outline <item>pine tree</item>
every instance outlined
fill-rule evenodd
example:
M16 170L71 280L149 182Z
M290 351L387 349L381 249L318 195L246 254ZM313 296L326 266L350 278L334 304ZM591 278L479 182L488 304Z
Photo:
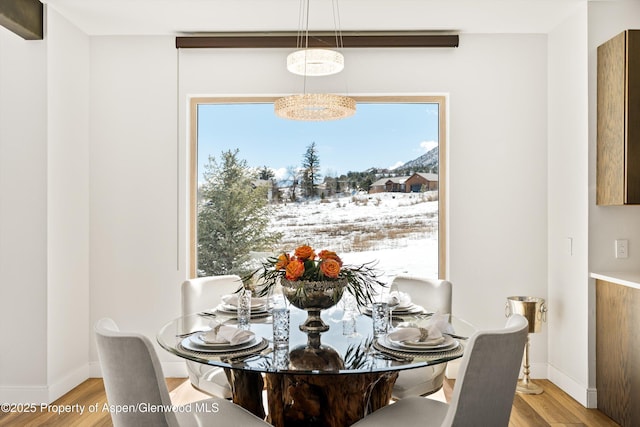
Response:
M317 183L321 177L319 172L320 170L320 163L318 153L315 142L313 142L307 149L303 157L303 161L302 166L303 170L302 177L302 186L307 197L313 197L317 196Z
M205 169L204 177L205 182L200 189L200 201L198 207L198 272L199 276L230 274L246 274L250 251L267 249L278 240L281 236L267 232L271 213L267 200L267 188L263 186L255 186L252 181L253 178L245 161L238 158L238 150L222 152L220 163L211 155Z

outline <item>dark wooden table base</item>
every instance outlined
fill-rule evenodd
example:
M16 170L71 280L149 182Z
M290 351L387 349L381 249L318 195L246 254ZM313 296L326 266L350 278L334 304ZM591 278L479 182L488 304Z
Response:
M398 374L394 372L382 372L341 375L327 374L320 375L266 374L266 380L269 414L267 420L276 427L342 427L349 426L362 418L367 414L387 405L391 397L391 392Z
M248 371L225 369L226 374L230 384L232 384L233 402L241 406L260 418L264 419L265 415L262 397L262 392L264 385L264 381L261 373Z

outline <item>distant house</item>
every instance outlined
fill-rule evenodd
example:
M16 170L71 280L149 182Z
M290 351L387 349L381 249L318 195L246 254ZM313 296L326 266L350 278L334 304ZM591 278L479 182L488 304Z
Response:
M405 192L405 182L410 177L406 176L401 177L388 177L380 179L376 181L371 185L369 189L369 193L392 192Z
M416 192L438 190L438 175L431 173L415 173L406 180L405 184L406 188L406 192Z
M402 193L438 190L438 175L430 173L415 173L411 176L391 177L381 178L373 183L369 188L369 193L394 192L404 192Z

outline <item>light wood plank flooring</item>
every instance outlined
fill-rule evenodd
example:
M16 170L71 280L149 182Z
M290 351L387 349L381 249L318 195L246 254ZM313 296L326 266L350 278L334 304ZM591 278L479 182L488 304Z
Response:
M509 427L568 426L618 426L613 421L597 410L583 407L552 383L546 380L535 380L545 391L540 395L515 395ZM84 382L51 405L75 405L86 408L82 416L76 411L66 414L59 414L39 410L35 413L0 413L0 427L76 426L80 427L95 426L112 426L109 413L101 410L106 401L102 379L93 378ZM166 380L174 403L183 404L207 397L193 389L185 378L170 378ZM449 400L454 382L447 379L442 395L444 399ZM96 404L100 411L90 413L87 408Z

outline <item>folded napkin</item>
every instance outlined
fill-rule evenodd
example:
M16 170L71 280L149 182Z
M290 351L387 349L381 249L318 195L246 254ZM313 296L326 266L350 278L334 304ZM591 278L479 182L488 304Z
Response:
M202 334L201 339L206 343L212 344L223 343L228 343L231 345L235 345L249 340L249 337L254 336L254 332L239 329L235 327L224 325L216 325L212 330Z
M423 327L411 327L399 328L387 335L390 340L403 343L407 343L423 345L427 346L440 344L446 340L442 333L452 332L452 328L449 322L449 314L443 314L437 311L429 320L429 322Z
M229 295L224 295L221 299L225 304L237 307L238 303L238 294L231 294ZM264 298L251 297L251 307L256 308L265 305L266 301Z
M444 314L438 311L430 317L428 322L425 327L429 329L433 327L437 328L441 332L453 333L453 328L449 322L450 314Z
M412 305L410 295L406 293L397 291L393 291L388 294L387 300L390 306L396 305L394 309L406 309Z
M433 326L429 328L416 328L412 327L406 328L399 328L386 336L392 341L406 343L418 344L427 346L440 344L444 342L445 338L437 327Z

